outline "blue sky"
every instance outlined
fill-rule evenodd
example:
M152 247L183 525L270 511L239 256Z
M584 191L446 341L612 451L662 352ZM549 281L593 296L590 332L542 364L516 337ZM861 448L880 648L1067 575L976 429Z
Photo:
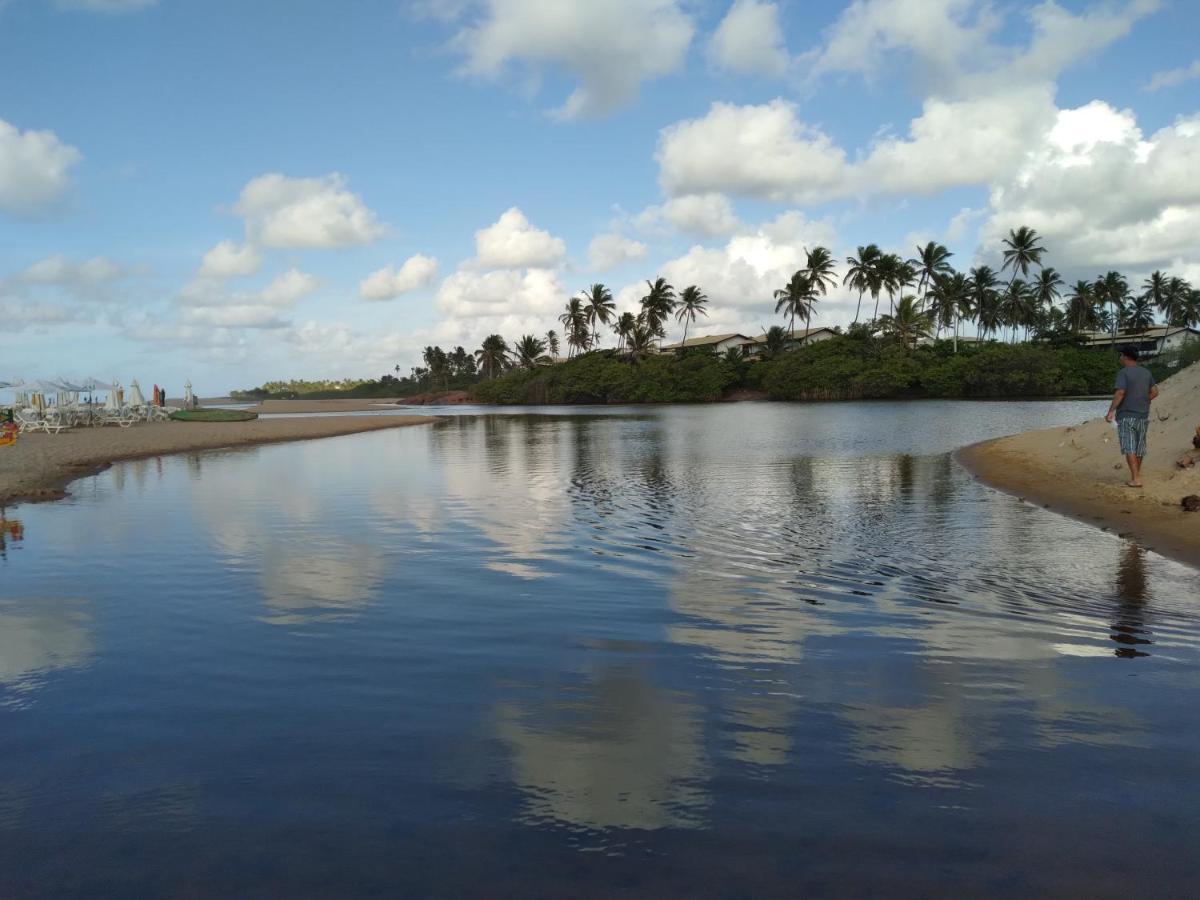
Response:
M1073 278L1117 267L1137 280L1156 267L1200 281L1200 193L1194 173L1200 170L1200 8L1183 0L1020 2L961 0L861 0L852 4L712 0L446 0L442 3L174 0L10 0L0 3L0 321L6 332L0 377L113 376L174 384L190 377L207 394L277 378L367 376L417 363L424 343L476 345L487 333L545 333L569 295L601 279L631 308L646 277L699 284L711 298L705 331L743 330L774 322L769 298L816 242L841 257L869 240L910 256L918 239L945 241L962 267L995 258L999 234L1025 223L1044 233L1052 264ZM844 323L853 316L853 299L838 290L821 304L818 323Z

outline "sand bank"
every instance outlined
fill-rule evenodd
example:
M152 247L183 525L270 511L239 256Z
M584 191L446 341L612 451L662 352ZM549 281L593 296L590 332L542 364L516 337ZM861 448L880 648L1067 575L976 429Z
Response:
M382 398L380 399L340 399L318 400L264 400L254 406L248 407L249 411L268 414L291 413L311 414L316 413L359 412L381 412L395 409L397 404L402 401L398 398Z
M1128 476L1114 427L1101 419L1070 426L1024 433L964 448L957 457L984 483L1061 513L1134 538L1148 548L1200 566L1200 512L1185 513L1180 505L1181 497L1200 493L1200 464L1181 470L1175 461L1186 454L1196 457L1191 441L1200 420L1200 363L1163 382L1152 412L1143 476L1144 488L1125 487Z
M69 481L100 471L112 462L191 451L319 438L436 422L437 418L422 416L391 416L383 417L336 417L265 419L235 423L166 422L140 425L124 429L113 427L80 429L53 434L22 434L14 446L0 447L0 504L61 498Z

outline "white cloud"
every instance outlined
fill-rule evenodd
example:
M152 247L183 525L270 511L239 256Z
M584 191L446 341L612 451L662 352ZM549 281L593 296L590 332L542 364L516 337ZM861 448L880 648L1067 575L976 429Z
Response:
M457 272L444 279L437 292L436 305L441 312L452 317L478 317L558 314L558 307L565 303L566 293L555 272L547 269L532 268L525 272L509 269L484 272L465 270Z
M525 65L536 75L542 67L566 70L580 82L558 112L566 117L607 114L634 99L641 83L679 70L694 32L692 21L682 10L679 0L553 0L485 0L477 19L458 32L453 46L465 55L464 73L492 78L500 76L512 62Z
M1084 268L1145 267L1200 261L1194 237L1200 233L1200 182L1194 176L1200 169L1200 114L1180 119L1146 139L1130 110L1118 110L1100 100L1081 107L1059 111L1055 124L1013 177L996 185L991 192L987 220L980 232L984 249L997 248L1000 237L1018 224L1033 227L1042 235L1057 268L1064 269Z
M316 277L292 267L279 275L258 293L258 299L263 304L279 308L287 308L294 305L317 289L319 283Z
M399 269L390 265L373 272L360 282L360 295L366 300L388 300L410 291L423 287L431 282L437 271L438 263L434 258L418 254L406 260Z
M267 305L236 304L232 305L188 307L183 310L184 324L226 328L279 329L288 327L288 322L280 317L277 308Z
M730 235L743 227L727 197L721 193L695 194L672 198L661 206L648 208L639 218L639 222L651 224L657 219L662 219L684 232L705 237L718 237Z
M1155 73L1145 87L1146 91L1155 91L1165 88L1177 86L1191 80L1200 79L1200 58L1189 65Z
M321 178L292 178L271 172L251 180L242 191L234 211L245 218L247 233L251 241L273 248L335 248L371 243L386 231L376 217L357 195L346 189L344 176L334 173Z
M79 320L83 317L82 309L59 303L27 302L20 299L0 296L0 321L7 332L20 332L28 330L41 331Z
M711 37L709 52L711 60L721 68L740 74L756 74L779 77L786 73L789 63L789 59L779 18L779 9L775 3L758 0L736 0Z
M97 257L78 263L62 255L54 255L35 262L20 273L17 279L28 284L49 285L85 290L102 287L124 276L126 272L120 265L104 257Z
M57 0L57 4L61 8L108 14L117 14L137 11L156 5L158 0Z
M607 271L627 262L644 258L648 248L644 243L630 239L616 233L606 233L595 236L590 243L588 249L589 266L597 271Z
M480 268L551 268L561 263L566 253L565 242L546 231L533 227L518 207L512 207L502 214L497 222L475 233L476 257L474 264Z
M202 278L227 278L253 275L259 271L262 261L262 255L259 249L251 243L240 244L227 240L222 240L204 255L199 273Z
M715 102L704 117L677 123L662 129L656 154L660 169L660 183L669 196L727 192L786 202L807 202L821 200L845 191L845 153L823 133L800 122L793 104L778 98L765 105L740 106Z
M62 143L54 133L49 131L22 131L0 118L0 211L19 216L33 215L42 211L61 197L68 187L68 171L82 159L82 155L76 148Z
M177 299L182 308L183 323L187 325L205 325L222 328L245 328L276 329L286 327L289 323L281 317L281 313L292 308L318 288L320 282L312 275L291 267L276 277L260 290L255 292L228 292L220 280L198 279L185 286Z

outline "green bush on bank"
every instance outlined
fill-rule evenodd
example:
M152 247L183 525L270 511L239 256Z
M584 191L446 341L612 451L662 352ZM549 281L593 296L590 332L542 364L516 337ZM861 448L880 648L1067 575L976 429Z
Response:
M492 404L653 403L715 401L738 389L760 390L775 400L837 400L911 398L999 398L1050 397L1109 393L1117 366L1112 352L1067 345L1015 344L960 345L956 354L950 340L912 350L891 339L864 336L839 336L766 361L735 361L707 352L693 352L683 357L657 356L633 363L611 351L589 352L559 365L515 371L474 386L474 398Z

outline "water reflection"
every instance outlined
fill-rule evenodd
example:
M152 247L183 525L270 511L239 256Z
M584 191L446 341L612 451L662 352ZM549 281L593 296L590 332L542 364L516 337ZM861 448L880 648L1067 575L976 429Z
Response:
M500 703L495 710L496 732L511 753L513 782L524 793L523 819L530 824L552 823L587 829L623 828L649 830L667 827L693 828L702 826L708 799L703 784L708 773L703 751L700 706L685 696L655 687L642 673L606 667L581 683L560 683L525 701L511 700Z
M1147 602L1147 581L1144 550L1136 544L1128 542L1121 555L1116 578L1116 617L1112 627L1112 640L1121 645L1115 651L1115 655L1122 658L1133 658L1147 656L1146 648L1153 643L1145 619L1145 609Z
M7 558L7 551L10 543L15 545L20 543L24 538L24 527L20 519L6 518L0 509L0 560Z
M38 686L46 675L57 670L81 668L88 664L94 652L91 616L85 603L81 600L31 597L14 599L0 599L0 686L19 692L24 692Z

